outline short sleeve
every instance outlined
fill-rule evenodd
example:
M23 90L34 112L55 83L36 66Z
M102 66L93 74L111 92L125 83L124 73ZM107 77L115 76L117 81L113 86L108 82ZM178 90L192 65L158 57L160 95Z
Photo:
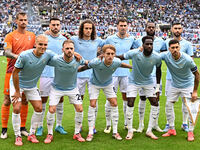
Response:
M127 59L132 59L132 58L136 53L138 50L131 50L123 54L124 58Z
M9 34L5 37L4 43L4 47L5 51L7 49L12 49L12 34L11 33Z
M24 67L24 58L25 60L24 55L20 54L16 61L15 66L16 68L21 69Z
M157 62L156 66L159 67L162 63L160 55L157 60Z
M88 64L89 69L90 68L94 68L98 61L98 58L96 58L92 59Z
M193 48L192 44L189 42L188 43L187 53L189 56L193 56L194 55Z

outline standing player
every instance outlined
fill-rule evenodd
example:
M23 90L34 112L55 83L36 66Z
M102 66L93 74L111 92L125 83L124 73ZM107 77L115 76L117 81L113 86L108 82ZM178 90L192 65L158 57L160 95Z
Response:
M161 71L160 69L161 61L159 54L154 51L153 50L153 37L149 36L145 36L142 38L143 46L143 52L140 51L140 49L132 51L130 51L122 55L118 56L121 60L128 59L132 59L133 69L129 77L129 84L127 88L127 94L128 102L127 109L126 113L127 117L128 133L126 137L127 140L131 140L133 136L133 127L132 129L133 115L134 105L135 99L137 95L138 90L142 88L145 96L149 99L151 105L151 109L148 128L146 134L148 136L153 139L158 139L158 137L157 137L153 134L152 129L155 126L157 117L158 117L158 108L159 102L158 104L159 94L159 88L158 90L157 88L155 92L155 87L153 81L152 73L154 66L157 66L158 68L156 72L156 77L158 85L160 83ZM158 92L157 95L157 99L156 96L156 92Z
M72 40L65 40L63 44L63 49L64 54L53 57L49 64L55 67L55 75L54 79L52 83L52 87L50 93L49 110L47 114L47 120L48 134L44 142L45 143L50 143L53 139L53 127L55 119L55 113L57 105L59 101L62 96L68 96L69 98L70 103L74 105L75 109L75 133L73 137L73 139L75 139L81 142L83 142L86 140L81 137L80 130L80 126L82 123L83 117L83 113L82 100L78 90L76 80L77 82L77 73L79 65L84 65L86 61L82 60L81 59L78 63L74 57L74 44Z
M101 61L98 57L90 61L87 67L88 68L93 68L93 72L90 81L89 91L90 101L90 105L88 111L88 115L89 133L86 140L88 141L92 141L94 132L93 131L93 127L95 124L95 118L96 102L98 98L100 89L102 89L104 92L111 105L111 117L113 125L113 137L118 140L122 140L122 139L117 130L118 122L118 117L119 117L118 113L117 98L113 88L112 77L112 75L118 67L130 68L133 67L127 64L123 63L122 62L122 61L117 58L114 58L116 51L115 47L112 45L104 45L102 49L104 58Z
M80 25L79 29L79 33L78 36L75 36L71 37L71 39L74 43L75 48L75 52L77 52L84 58L90 61L91 60L97 56L97 53L98 47L102 47L104 45L104 41L99 38L96 38L96 31L94 23L90 20L84 20ZM77 82L79 91L81 95L82 100L84 99L85 89L86 83L89 88L89 79L91 75L91 71L92 71L91 69L83 72L78 73L78 75ZM95 116L97 116L97 112L98 108L96 106ZM96 133L96 129L94 127L94 133Z
M28 23L27 17L27 13L21 12L16 15L16 17L17 29L14 31L8 34L5 38L4 45L5 55L7 58L8 63L7 66L5 79L4 90L4 99L1 110L1 115L2 129L1 138L5 139L6 137L7 139L7 126L9 118L10 102L10 96L9 85L10 77L14 67L14 65L19 54L23 51L33 48L35 41L35 37L34 33L27 31L26 32L26 28ZM28 109L28 104L26 101L24 95L23 97L21 111L21 128L20 128L22 135L28 136L28 133L25 127L27 117Z
M171 85L168 90L167 97L166 108L166 112L167 120L169 124L169 131L161 136L166 137L173 135L176 135L176 132L174 122L175 118L174 111L174 103L178 100L179 96L183 98L183 97L192 98L191 101L195 101L197 98L197 91L199 83L199 73L197 69L197 67L192 58L188 55L182 52L180 52L180 45L178 40L173 39L169 41L169 51L161 54L162 59L164 60L171 74ZM190 116L189 119L189 128L187 141L194 141L194 133L193 135L194 126L192 123ZM195 80L194 78L195 75Z
M33 143L37 143L39 142L36 137L35 134L36 129L39 122L41 121L42 117L42 103L37 86L37 83L42 72L45 66L53 56L54 54L50 51L46 51L48 40L44 35L39 35L36 39L36 48L25 51L20 54L15 64L15 66L13 70L12 77L13 81L10 82L10 98L13 105L12 122L14 131L16 138L15 145L19 146L23 145L20 130L20 126L21 118L20 120L21 99L21 95L23 91L25 95L32 105L34 109L34 112L32 116L30 132L27 139Z
M111 44L115 46L116 50L116 55L120 55L128 51L132 48L135 41L134 37L129 35L127 32L128 28L128 23L126 19L119 19L117 23L117 27L118 31L116 34L109 36L106 40L106 44ZM118 68L114 74L113 73L113 77L114 87L116 94L118 90L118 84L120 88L120 90L122 93L123 104L124 120L124 125L125 129L127 128L126 117L126 110L127 102L126 93L128 81L129 70L127 69L122 68ZM106 133L110 133L111 129L111 117L110 115L111 109L109 101L107 100L105 105L106 121L106 127L104 131ZM129 63L128 59L122 62Z
M48 99L49 94L52 81L53 81L54 73L54 68L50 66L46 66L41 76L40 81L40 91L43 105L42 103L42 107L43 108L42 115L42 121L39 123L36 135L38 136L42 136L43 132L43 122L45 114L46 107L46 103ZM49 32L47 36L48 38L48 49L51 50L57 54L62 54L62 45L66 38L60 34L61 25L59 19L54 17L50 19L49 30ZM63 108L63 97L61 97L61 99L56 108L57 109L56 114L56 126L55 131L59 132L61 134L67 134L67 133L62 126Z
M183 27L182 27L181 23L175 22L172 25L172 26L171 30L173 35L173 39L175 39L179 41L180 45L180 51L183 52L184 52L190 56L193 57L193 49L192 44L188 41L182 38L181 35L183 31ZM188 124L188 111L185 104L183 98L182 100L182 105L183 121L182 126L181 126L183 130L187 132L189 131ZM171 75L168 69L167 70L166 82L165 91L165 95L167 96L168 91L171 85L171 81L172 81ZM169 129L169 125L167 122L165 129L162 131L167 132ZM172 39L167 39L166 42L167 49L169 49L169 41Z
M145 29L146 33L148 36L152 36L154 38L153 45L153 51L160 53L162 51L166 50L166 48L165 43L163 39L155 36L156 24L152 22L147 22ZM140 97L139 105L138 109L139 117L139 129L138 127L137 132L143 132L144 128L144 119L146 103L146 96L144 94L143 90L141 89L139 93ZM155 87L156 87L156 67L154 67L152 74ZM139 47L142 46L142 38L141 38L137 40L136 43L137 46L135 47ZM156 130L159 132L162 132L158 124L158 120L157 118L156 124L154 128ZM162 91L162 86L160 86L160 94ZM159 109L158 111L159 114ZM157 107L159 108L159 106Z

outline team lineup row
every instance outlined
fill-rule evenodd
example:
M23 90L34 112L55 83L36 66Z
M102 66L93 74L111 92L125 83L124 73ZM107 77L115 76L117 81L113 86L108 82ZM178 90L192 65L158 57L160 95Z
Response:
M164 41L160 38L154 37L155 33L155 24L151 22L147 22L146 29L147 35L141 39L136 40L127 33L128 26L126 19L119 19L117 25L118 31L115 35L108 37L105 41L100 39L96 38L95 27L92 21L86 20L81 23L79 30L79 36L72 37L69 41L59 33L60 29L60 20L56 18L51 18L49 25L50 29L46 34L37 36L36 41L33 33L26 31L27 17L25 13L18 13L16 21L18 26L16 30L6 36L5 41L5 54L8 58L8 64L6 74L4 94L5 94L4 102L2 106L2 131L1 138L7 138L7 128L9 107L12 101L13 107L12 121L16 138L15 145L23 145L21 135L21 133L28 136L28 140L34 143L38 143L35 133L37 128L36 136L42 135L43 129L43 122L47 100L49 95L49 110L47 114L48 134L44 142L49 144L53 139L53 125L55 121L55 112L57 117L55 130L63 134L67 134L62 126L63 106L63 96L69 96L70 103L74 105L75 109L75 130L73 138L81 142L85 142L80 133L82 125L83 114L82 101L85 91L85 85L88 84L90 100L90 105L88 111L88 116L89 132L86 141L92 141L95 131L95 122L97 110L97 99L99 94L99 90L103 89L107 99L105 107L106 115L106 126L105 133L111 132L111 122L112 120L113 137L118 140L122 139L117 130L118 118L118 109L116 97L116 90L119 84L123 99L124 123L128 130L127 141L132 139L134 130L132 126L134 103L138 90L141 99L139 105L140 122L138 132L142 132L144 128L144 113L146 96L151 104L151 109L149 123L146 135L153 139L159 139L152 133L152 128L162 132L158 125L159 103L159 93L161 74L161 60L164 60L169 70L167 75L168 85L166 93L167 97L166 108L167 123L164 136L177 135L174 126L174 120L173 103L177 101L179 96L191 98L191 102L197 100L197 91L199 80L199 74L196 66L191 57L193 54L193 50L189 42L181 38L182 27L180 23L173 24L172 29L175 38ZM25 124L28 110L27 101L21 95L22 91L35 109L31 121L30 134L26 132ZM194 125L189 120L189 130L187 125L188 112L183 102L183 108L185 115L183 122L183 127L188 133L188 141L193 141L194 137L193 133ZM102 50L101 58L96 58L97 51L100 46ZM40 77L40 91L41 95L39 95L36 85ZM128 59L131 59L133 67L128 65ZM158 54L160 51L168 49L169 51ZM124 68L133 68L129 76L129 70ZM35 42L35 48L32 47ZM125 58L127 61L122 62ZM45 65L55 66L50 67ZM11 73L12 77L10 82Z

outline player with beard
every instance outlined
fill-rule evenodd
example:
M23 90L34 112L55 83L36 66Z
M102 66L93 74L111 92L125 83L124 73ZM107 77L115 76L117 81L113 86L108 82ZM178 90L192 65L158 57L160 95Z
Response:
M36 134L38 136L42 136L43 132L43 122L45 114L46 106L46 105L50 91L51 84L53 80L54 76L54 68L50 66L46 66L41 76L40 81L40 90L42 101L42 109L43 107L42 115L42 121L39 123L38 128ZM62 46L63 42L67 39L61 34L60 33L61 27L60 20L57 18L54 17L50 19L48 35L47 34L48 40L48 49L53 51L54 53L58 54L62 54ZM57 106L56 109L56 126L55 131L59 132L61 134L67 134L67 133L62 126L63 108L63 97L61 97L60 101Z
M126 19L122 18L118 20L117 25L118 32L115 34L107 37L105 43L108 44L114 45L116 49L116 55L120 55L127 52L128 51L133 48L135 43L135 39L134 37L129 35L127 31L128 31L128 22ZM114 72L113 76L114 88L114 89L117 94L118 89L118 85L122 94L123 103L124 121L124 128L127 129L126 117L126 113L127 101L126 94L128 82L129 69L119 68ZM104 130L105 133L110 133L111 129L111 113L110 115L111 109L110 104L108 100L106 100L105 108L106 122L106 127ZM129 62L128 60L124 60L123 62L129 64Z
M175 39L179 41L180 45L180 51L183 52L184 52L190 56L193 57L193 49L192 44L188 41L182 38L181 35L183 31L183 27L182 27L181 23L177 22L175 22L172 24L171 31L173 35L173 39ZM187 132L189 131L188 124L188 111L185 104L183 98L182 101L182 114L183 120L181 128L185 131ZM171 86L171 75L168 69L167 70L166 80L165 93L166 97L168 94L168 90ZM167 123L164 130L162 131L167 132L169 130L169 126L168 121ZM169 49L169 41L172 39L167 39L166 42L167 49Z
M155 90L155 85L153 81L152 73L155 65L157 67L156 72L156 78L157 84L160 84L161 71L160 68L161 63L161 59L158 53L153 50L153 42L154 38L151 36L145 36L142 38L143 46L142 44L143 50L142 52L140 49L129 51L122 55L118 56L121 60L128 59L132 59L132 64L133 66L132 71L129 76L129 83L127 89L127 94L128 104L126 109L127 121L128 129L128 133L126 137L127 140L131 140L133 136L133 130L132 126L133 118L134 103L137 95L138 90L143 89L144 94L149 100L151 105L151 109L148 128L146 134L149 137L155 140L159 138L157 137L153 134L152 129L156 124L156 121L158 116L159 102L158 104L159 96L159 90ZM156 96L157 93L157 98Z
M152 36L154 40L153 41L153 51L160 53L162 51L166 50L166 48L165 43L163 39L155 36L156 24L152 22L147 22L145 29L146 33L148 36ZM146 95L145 97L144 93L142 89L139 91L140 99L138 108L139 116L139 129L138 127L137 132L143 132L144 128L144 119L146 103ZM162 92L162 85L156 85L156 67L154 67L152 74L155 87L157 87L160 91L160 95ZM136 43L137 46L135 47L139 47L142 46L142 38L141 38L137 40ZM157 118L156 124L154 128L156 130L159 132L162 132L158 124L158 120ZM158 112L159 114L159 110L158 108ZM159 109L159 106L158 107Z
M19 12L16 16L16 20L17 28L16 30L10 33L5 37L4 44L5 55L7 58L7 62L8 62L6 71L4 89L4 99L1 110L1 115L2 129L1 138L5 139L6 137L7 139L7 127L9 118L10 104L10 98L9 83L12 72L14 68L14 65L20 53L28 49L29 49L33 48L35 41L35 37L34 33L27 31L26 28L28 23L27 14L23 12ZM28 136L28 133L25 127L28 111L28 104L23 94L23 96L21 110L20 114L21 120L21 131L22 135Z
M82 100L77 87L77 74L78 68L80 65L84 65L88 62L84 60L77 61L75 57L74 56L74 44L72 40L68 39L69 40L64 41L62 51L63 49L64 54L53 57L49 63L49 65L51 65L55 67L55 75L50 92L49 109L48 113L47 114L47 120L48 134L44 142L45 143L51 143L53 139L53 124L54 126L56 108L59 102L61 97L66 96L70 97L69 98L70 103L74 105L75 111L75 130L74 134L73 139L80 141L78 142L82 142L86 141L82 137L80 133L80 125L82 124L83 118L83 113Z
M191 102L193 102L197 100L197 91L199 83L199 72L195 63L191 57L185 53L184 52L180 52L180 45L178 40L174 39L169 41L169 51L167 52L161 53L161 57L165 62L171 74L171 84L168 90L167 96L166 107L166 116L169 123L169 128L168 132L162 135L164 137L168 137L174 135L176 135L176 132L174 122L175 118L174 109L174 103L178 101L179 96L183 98L183 97L187 98L191 98ZM193 132L194 128L194 124L192 122L191 117L189 117L189 128L187 140L190 141L194 141L194 136ZM191 112L193 112L193 108L191 108ZM177 34L175 35L179 35L181 34Z

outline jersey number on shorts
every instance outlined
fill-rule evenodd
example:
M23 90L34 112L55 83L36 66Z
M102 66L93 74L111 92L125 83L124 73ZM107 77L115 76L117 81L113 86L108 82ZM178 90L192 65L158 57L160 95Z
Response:
M76 94L77 100L82 100L81 97L81 95L80 94Z

